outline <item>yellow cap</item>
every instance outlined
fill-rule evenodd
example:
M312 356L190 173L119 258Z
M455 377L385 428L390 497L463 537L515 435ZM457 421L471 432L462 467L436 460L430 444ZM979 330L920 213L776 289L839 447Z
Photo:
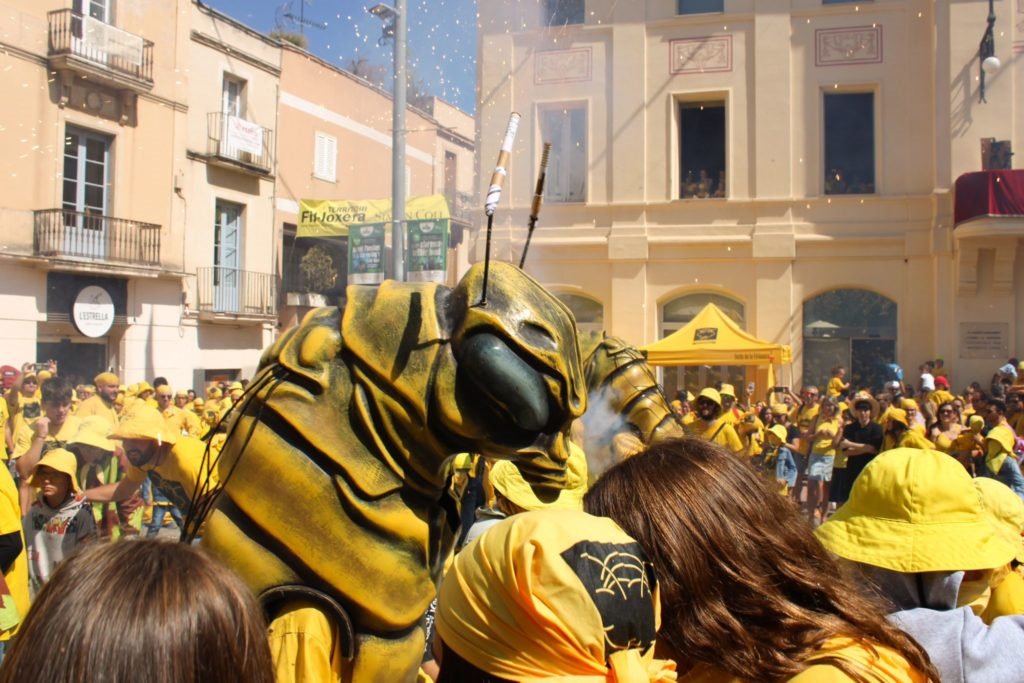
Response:
M710 387L702 390L698 396L698 398L706 398L712 401L721 407L722 403L721 397L720 393L716 390Z
M913 399L909 398L904 398L901 402L901 408L904 410L908 410L912 409L915 410L919 410L919 406L917 402Z
M1008 564L1020 548L999 537L984 512L984 507L970 476L959 462L943 453L913 448L898 448L879 454L863 471L854 484L848 502L815 531L817 537L834 554L849 560L904 573L960 571L991 569Z
M196 397L192 402L192 404L196 407L202 407L206 404L204 399L200 397Z
M75 455L66 449L56 448L45 453L33 469L29 484L39 489L40 485L36 479L39 467L46 467L70 476L71 490L76 493L81 491L77 477L78 464Z
M154 391L153 387L147 382L148 381L143 380L136 385L136 392L138 396L148 391Z
M79 444L96 447L102 450L112 452L116 449L117 445L114 441L107 438L111 430L111 424L106 417L95 415L84 418L81 422L74 436L69 441L67 445L71 446Z
M42 370L37 373L37 377L39 384L41 384L53 377L54 373L46 370Z
M985 424L983 416L977 415L972 415L968 421L968 425L972 432L976 433L980 433L984 428Z
M166 443L172 444L176 442L176 436L173 430L168 428L162 415L158 410L140 401L134 404L129 412L123 417L114 432L110 434L110 438L121 440L128 439L143 439L154 440L161 444Z
M217 399L222 397L222 392L219 387L213 386L215 387L210 387L207 391L208 398L213 399Z
M583 497L587 490L587 465L584 451L570 442L567 464L567 485L553 502L545 503L539 499L528 482L523 477L518 468L512 462L504 460L495 462L490 471L489 480L496 490L513 503L524 510L563 509L582 510Z
M1008 542L1014 545L1017 549L1016 561L1024 563L1024 538L1022 534L1024 530L1024 501L1007 486L998 480L988 477L977 477L973 481L976 488L981 496L986 512L991 518L996 527L997 532Z
M774 414L783 415L788 415L790 411L790 407L783 403L771 403L771 409Z
M174 394L176 398L181 397L186 397L187 399L188 394L187 390L182 389L178 389Z
M733 385L725 383L723 383L719 392L721 396L729 396L735 398L736 394Z
M235 381L229 385L228 390L231 391L244 391L244 388L241 382Z
M104 372L95 376L94 381L95 385L119 385L120 381L117 375L111 372Z

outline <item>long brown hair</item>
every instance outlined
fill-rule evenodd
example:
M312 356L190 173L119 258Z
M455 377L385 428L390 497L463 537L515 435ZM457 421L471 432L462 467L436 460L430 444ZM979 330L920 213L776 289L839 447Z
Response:
M936 681L940 680L923 648L884 619L891 607L869 596L814 537L811 529L792 504L771 487L749 464L705 440L689 438L663 441L610 469L590 489L583 504L587 512L612 518L648 552L660 579L663 621L657 643L681 664L703 662L746 680L769 681L787 680L812 665L828 664L837 667L858 681L868 680L844 661L817 651L832 637L844 637L892 648L904 656L911 665Z
M236 680L251 683L273 683L273 672L263 616L255 598L239 578L200 551L186 545L156 541L135 541L110 544L95 544L69 557L60 565L38 595L0 668L0 683L78 683L101 679L110 683L132 683L136 681L173 681L177 683L219 683Z

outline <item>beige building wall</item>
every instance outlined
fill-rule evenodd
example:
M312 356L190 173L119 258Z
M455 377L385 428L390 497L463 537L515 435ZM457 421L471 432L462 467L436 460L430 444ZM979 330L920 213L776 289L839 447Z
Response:
M793 345L797 383L803 370L804 302L837 288L868 289L897 302L896 358L910 374L924 360L941 354L954 371L954 381L987 380L1004 358L960 358L959 324L1009 319L1008 351L1012 355L1022 329L1014 273L1021 219L998 218L976 238L958 238L952 224L952 189L959 174L980 169L981 137L1020 142L1024 75L1013 56L1024 43L1024 8L1009 0L997 1L996 49L1004 67L988 81L988 104L978 104L978 43L984 30L988 3L899 0L824 5L818 0L725 0L723 13L677 16L675 0L617 3L611 0L586 0L582 24L545 27L540 3L482 3L479 63L480 123L479 185L483 191L511 110L523 114L505 197L496 217L496 258L519 260L542 142L541 111L582 105L586 112L586 199L545 205L526 269L554 289L599 300L606 330L641 346L664 336L663 306L686 293L725 294L744 305L746 329L759 337ZM866 194L826 194L824 99L828 93L874 93L874 191ZM723 198L681 199L680 104L725 102L726 193ZM966 260L979 270L975 292L960 274ZM476 239L472 260L483 259L483 239ZM971 242L978 241L980 257L970 256Z
M392 101L389 94L299 48L283 44L280 100L279 104L280 154L277 177L276 224L283 247L281 255L286 307L281 314L282 327L293 324L312 306L325 300L303 296L293 276L305 247L293 239L301 199L385 199L391 197ZM457 191L470 194L474 188L472 117L439 100L433 100L433 114L409 107L406 118L406 196L445 194L445 151L457 154ZM334 152L318 170L317 138L331 140ZM339 246L334 259L344 259L344 249ZM454 252L448 258L452 264L460 261Z
M177 28L188 21L189 3L146 0L130 3L110 3L104 23L143 45L138 65L116 64L116 54L103 48L103 36L96 44L83 43L74 31L68 2L0 2L0 88L7 96L4 121L0 128L0 169L5 181L0 190L0 312L5 333L5 361L15 365L38 358L39 353L59 352L67 370L81 357L83 378L108 366L133 381L154 375L167 327L176 330L180 311L185 239L181 210L169 190L185 152L187 79L183 78L185 49ZM115 220L119 236L102 242L101 253L81 253L62 233L61 207L64 196L65 136L76 130L108 141L104 207L90 225L103 227L113 236ZM118 298L117 319L108 333L97 339L84 338L68 319L70 311L54 303L67 284L77 287L92 284L125 288L125 299ZM155 262L143 262L136 232L137 224L152 224L146 234L160 233ZM51 227L50 242L41 245L35 234L40 221ZM49 221L35 216L48 212ZM59 51L69 47L70 57Z

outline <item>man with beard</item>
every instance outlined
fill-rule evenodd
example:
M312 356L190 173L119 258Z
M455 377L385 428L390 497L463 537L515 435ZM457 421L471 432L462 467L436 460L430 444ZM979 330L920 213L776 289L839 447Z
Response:
M108 438L121 440L129 466L125 478L119 482L88 489L84 495L92 502L114 502L128 499L136 493L148 474L157 488L184 514L188 514L197 488L209 490L217 485L216 474L204 460L207 443L199 439L179 434L169 428L159 410L137 403L131 412L125 415L116 429Z
M722 399L718 391L712 388L706 388L698 395L694 411L697 417L688 427L688 432L692 435L720 445L733 452L739 454L743 449L743 445L733 426L722 418Z
M118 415L115 403L119 392L119 378L114 373L104 372L94 377L94 384L96 388L96 394L82 401L75 415L83 419L92 416L101 416L109 423L112 429L117 425Z

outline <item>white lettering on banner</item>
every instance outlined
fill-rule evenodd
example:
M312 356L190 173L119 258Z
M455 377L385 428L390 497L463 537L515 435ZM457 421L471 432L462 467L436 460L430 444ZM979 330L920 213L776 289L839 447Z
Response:
M226 139L228 147L235 151L246 152L258 157L263 155L263 127L235 116L228 115L226 125Z
M142 66L144 42L141 37L127 32L88 16L83 16L83 43L89 50L109 56L116 57L135 66Z
M103 336L109 331L113 324L115 313L115 306L109 293L102 287L91 285L82 289L75 298L72 311L72 319L77 329L85 336L92 338Z

